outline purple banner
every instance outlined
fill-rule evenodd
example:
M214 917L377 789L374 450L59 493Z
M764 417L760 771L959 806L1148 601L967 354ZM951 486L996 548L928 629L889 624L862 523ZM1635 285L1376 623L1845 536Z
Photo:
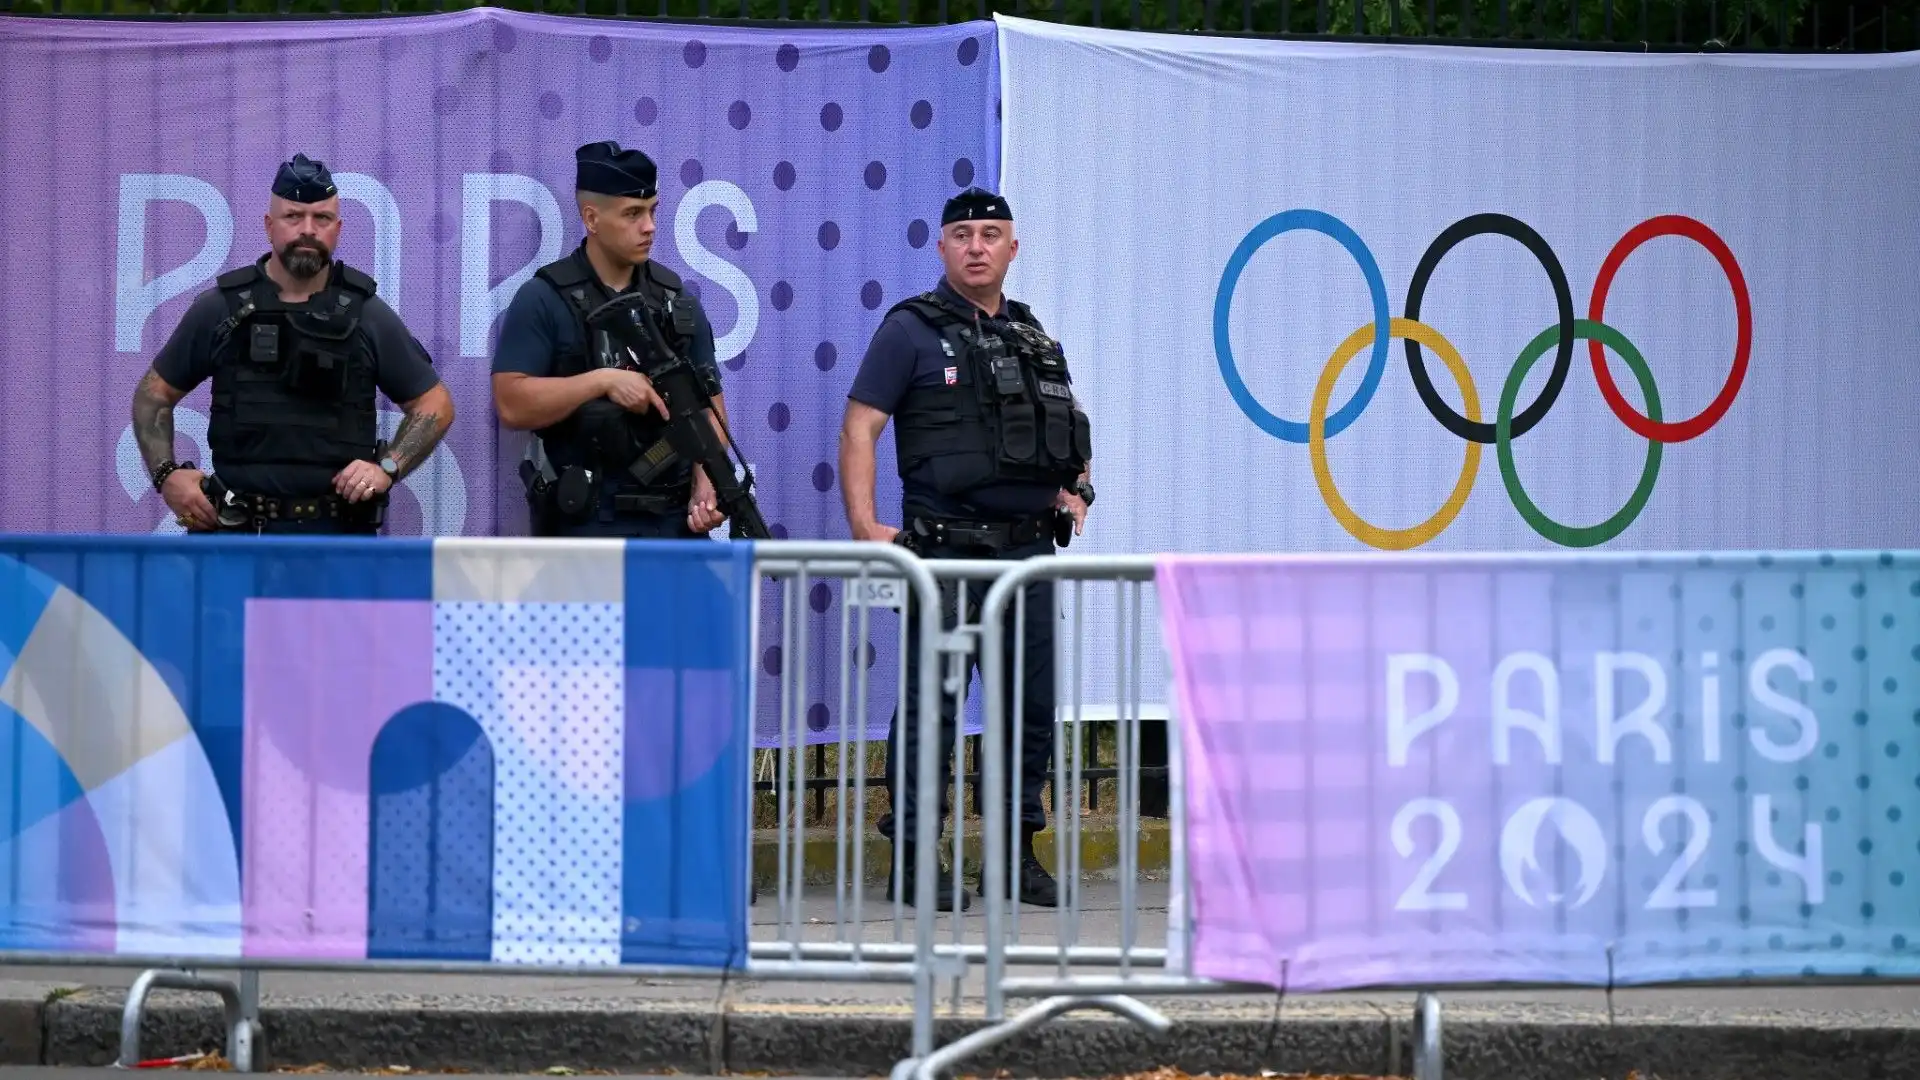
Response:
M367 271L434 359L459 412L443 448L396 493L389 531L397 535L523 535L526 511L516 470L527 436L500 429L491 409L488 372L501 310L537 266L570 250L583 233L572 200L575 146L607 137L644 150L661 165L662 215L654 257L687 279L713 320L735 437L759 478L762 507L777 537L845 539L835 454L846 388L885 308L936 281L939 208L960 184L997 185L997 62L990 22L933 28L802 30L670 26L474 10L454 14L356 21L163 24L0 18L0 216L7 240L0 283L0 532L178 532L147 481L128 425L129 401L139 377L197 292L262 252L268 188L278 163L299 151L327 162L344 196L340 259ZM808 737L826 739L839 696L828 627L838 613L838 588L828 604L815 603ZM180 453L205 463L206 386L175 410ZM874 684L892 691L897 623L877 618ZM879 506L898 506L890 435L880 448ZM872 729L883 730L892 695L875 692ZM399 415L383 403L385 433Z
M1759 977L1912 978L1920 969L1920 929L1912 892L1920 883L1920 821L1912 806L1920 745L1920 551L1651 556L1166 559L1158 572L1159 595L1184 740L1196 974L1310 992L1364 987L1505 982L1620 985Z

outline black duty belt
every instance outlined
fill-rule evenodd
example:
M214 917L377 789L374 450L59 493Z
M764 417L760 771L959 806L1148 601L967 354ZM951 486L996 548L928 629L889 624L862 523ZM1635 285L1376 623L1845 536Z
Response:
M637 515L644 516L655 516L665 514L685 514L691 499L691 488L683 492L618 491L612 494L605 505L617 516Z
M234 493L232 506L215 508L226 518L221 524L234 528L249 528L273 521L299 521L336 520L353 524L380 524L387 499L379 498L352 504L337 494L295 498L266 495ZM228 525L235 510L244 515L244 520Z
M910 533L919 540L936 546L981 547L1001 550L1033 542L1052 535L1051 513L1009 522L980 522L919 516L910 516L906 526Z

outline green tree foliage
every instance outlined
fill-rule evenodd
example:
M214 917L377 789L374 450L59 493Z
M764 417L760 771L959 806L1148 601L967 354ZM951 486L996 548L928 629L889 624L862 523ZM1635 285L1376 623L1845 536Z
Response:
M1177 32L1244 33L1349 39L1420 39L1627 49L1878 51L1920 48L1920 3L1915 0L497 0L495 6L550 13L688 19L928 24L982 18L996 12L1074 24ZM476 0L0 0L0 12L181 16L413 13L474 7Z

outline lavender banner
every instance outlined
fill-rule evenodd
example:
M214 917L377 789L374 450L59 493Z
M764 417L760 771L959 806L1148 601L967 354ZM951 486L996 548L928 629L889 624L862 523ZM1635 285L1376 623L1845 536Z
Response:
M1920 812L1920 552L1641 557L1172 558L1157 578L1185 741L1196 973L1313 991L1376 985L1548 982L1596 985L1812 975L1856 977L1920 975Z
M144 477L127 419L134 385L197 291L264 251L263 216L276 164L298 151L326 161L344 195L340 258L367 271L433 357L460 414L442 450L396 494L390 532L400 535L520 535L526 512L516 471L526 437L500 429L491 411L488 373L500 312L533 270L575 246L582 232L572 201L574 147L606 137L646 150L661 166L663 215L654 257L686 278L712 316L736 438L760 479L762 505L777 537L845 538L835 460L843 398L868 339L889 304L938 280L935 239L941 202L964 183L996 184L998 70L991 23L893 30L723 29L477 11L382 20L189 24L0 18L0 447L0 532L164 533L179 530ZM811 634L809 738L830 738L839 696L828 633ZM182 452L204 462L208 390L203 385L175 412ZM895 685L894 617L876 618L873 686ZM837 587L813 607L821 631L839 614ZM898 506L897 480L881 467L879 505ZM882 732L892 696L876 689L870 724ZM765 687L783 661L773 649L760 659Z

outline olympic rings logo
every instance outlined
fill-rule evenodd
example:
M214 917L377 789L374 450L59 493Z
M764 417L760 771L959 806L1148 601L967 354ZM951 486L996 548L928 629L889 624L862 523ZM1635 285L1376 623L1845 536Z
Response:
M1473 214L1446 228L1421 257L1409 286L1404 317L1390 317L1385 282L1371 251L1350 227L1329 213L1294 208L1265 219L1249 232L1227 261L1216 296L1213 324L1215 353L1229 393L1249 419L1266 432L1286 442L1308 444L1315 480L1332 516L1354 537L1378 549L1403 550L1425 544L1448 527L1464 506L1476 478L1482 445L1494 444L1507 495L1526 523L1547 540L1569 547L1595 547L1621 534L1643 510L1657 481L1663 445L1695 439L1715 426L1736 399L1747 371L1753 333L1749 294L1740 266L1723 240L1701 221L1678 215L1655 216L1630 229L1607 254L1594 284L1585 320L1575 317L1569 283L1555 253L1535 230L1513 217L1496 213ZM1296 229L1317 232L1339 242L1358 263L1370 292L1374 321L1352 332L1332 353L1314 390L1306 423L1276 416L1254 398L1239 375L1229 340L1229 319L1235 287L1250 258L1267 242ZM1737 315L1737 339L1731 372L1716 397L1702 412L1683 420L1665 421L1651 370L1637 348L1619 331L1603 322L1604 304L1614 278L1629 255L1650 240L1668 234L1693 240L1714 255L1732 289ZM1327 466L1325 442L1347 429L1370 403L1385 373L1390 338L1402 338L1413 384L1426 408L1447 430L1467 442L1460 476L1438 513L1404 530L1384 528L1361 519L1342 498ZM1520 243L1542 264L1555 296L1559 319L1523 347L1501 390L1492 424L1482 419L1479 394L1458 351L1440 332L1418 320L1426 288L1441 259L1460 242L1480 234L1502 235ZM1556 402L1571 370L1575 340L1587 340L1593 373L1608 407L1627 427L1650 442L1639 482L1623 508L1601 523L1583 526L1558 522L1542 512L1519 483L1511 444L1539 424ZM1423 344L1437 355L1461 390L1466 416L1455 411L1436 391L1421 354ZM1330 396L1340 374L1361 350L1371 347L1368 365L1353 398L1329 415ZM1623 358L1634 374L1648 406L1640 414L1617 388L1605 359L1608 348ZM1536 400L1515 415L1518 392L1529 372L1550 349L1555 355L1547 383Z

